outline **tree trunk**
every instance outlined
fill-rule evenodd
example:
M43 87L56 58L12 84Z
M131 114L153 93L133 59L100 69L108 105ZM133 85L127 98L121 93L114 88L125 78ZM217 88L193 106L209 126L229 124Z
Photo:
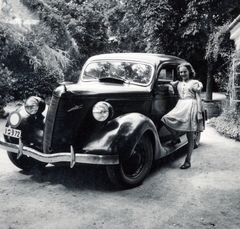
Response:
M213 77L212 66L209 62L208 67L207 76L206 91L206 96L205 100L208 101L212 100L212 93Z

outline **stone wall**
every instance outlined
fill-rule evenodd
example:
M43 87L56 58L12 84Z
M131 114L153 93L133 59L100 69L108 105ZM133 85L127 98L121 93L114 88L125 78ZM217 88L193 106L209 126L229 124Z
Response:
M223 93L215 93L214 91L213 95L213 99L209 101L205 101L204 98L205 98L205 94L204 93L202 94L203 102L203 106L204 108L207 112L208 119L213 118L211 117L216 117L220 115L227 106L228 108L229 102L229 98Z
M207 118L209 119L213 117L218 117L223 111L223 110L226 106L227 100L220 100L214 101L214 100L212 101L203 101L203 106L204 108L207 112Z

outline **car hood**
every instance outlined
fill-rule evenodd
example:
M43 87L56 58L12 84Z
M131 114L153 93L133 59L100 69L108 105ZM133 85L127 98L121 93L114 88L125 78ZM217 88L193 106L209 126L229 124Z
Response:
M96 82L88 82L86 83L82 83L67 85L63 85L57 88L55 92L62 93L66 92L70 92L76 95L87 95L106 94L117 94L115 93L121 94L125 94L123 93L129 94L134 93L132 94L139 93L150 93L152 87L148 86L140 86L128 84L120 84L106 83L100 82L102 83Z
M45 128L47 130L44 139L44 152L49 153L49 149L53 152L64 152L70 148L70 143L81 150L82 144L87 141L88 136L91 136L90 132L95 128L99 128L98 125L99 123L93 118L92 113L93 106L98 102L103 101L108 102L112 107L114 112L111 118L114 119L124 114L136 112L145 115L149 115L151 104L150 87L144 87L126 84L117 84L101 82L92 83L87 83L74 84L67 84L59 86L54 92L49 109L47 122ZM51 142L47 140L51 138ZM81 139L80 144L79 139Z

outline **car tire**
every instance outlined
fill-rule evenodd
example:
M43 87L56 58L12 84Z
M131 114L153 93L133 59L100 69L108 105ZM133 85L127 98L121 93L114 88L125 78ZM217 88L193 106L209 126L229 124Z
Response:
M152 144L148 136L143 135L138 142L135 147L132 154L128 160L122 162L121 161L119 165L109 165L106 167L108 176L112 183L121 188L132 188L137 186L141 184L149 172L151 168L153 159L153 151Z
M194 149L198 148L199 144L200 144L201 132L195 132L194 135Z
M36 161L35 159L22 155L18 160L17 157L17 153L7 152L9 158L13 164L24 171L28 172L40 170L44 168L47 164L42 162Z

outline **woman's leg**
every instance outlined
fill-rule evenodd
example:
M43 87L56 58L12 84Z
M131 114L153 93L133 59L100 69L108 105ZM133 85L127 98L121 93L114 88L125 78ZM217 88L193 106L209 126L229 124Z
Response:
M194 133L192 132L187 132L188 144L188 149L187 156L184 163L180 168L183 169L187 169L191 167L191 158L194 147Z
M171 134L174 140L178 140L179 138L177 131L174 130L169 127L164 123L164 125Z
M188 151L186 159L186 160L189 164L191 162L191 158L194 147L194 133L192 132L187 132L188 144Z

